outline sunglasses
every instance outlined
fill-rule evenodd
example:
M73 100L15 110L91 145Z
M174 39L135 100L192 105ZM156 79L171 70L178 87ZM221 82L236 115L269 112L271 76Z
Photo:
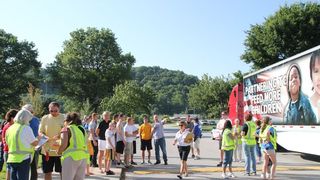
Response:
M56 112L54 113L58 112L58 110L52 110L48 111L52 113L53 112Z

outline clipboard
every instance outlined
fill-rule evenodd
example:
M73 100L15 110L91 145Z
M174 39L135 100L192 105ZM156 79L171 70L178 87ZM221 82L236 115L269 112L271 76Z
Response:
M44 145L49 139L50 138L44 135L40 138L38 145L36 146L35 147L36 150L40 149L42 145Z

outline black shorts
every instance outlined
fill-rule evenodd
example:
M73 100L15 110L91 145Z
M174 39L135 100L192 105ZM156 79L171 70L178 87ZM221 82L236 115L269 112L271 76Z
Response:
M42 155L42 167L43 173L49 173L53 172L53 167L55 167L55 172L57 172L61 173L62 168L61 165L61 161L60 156L49 156L49 160L47 162L46 160L46 156L44 155Z
M133 154L136 154L136 141L133 141Z
M123 141L118 141L116 144L116 153L123 154L124 150L124 145Z
M152 150L152 140L151 139L149 140L145 140L141 139L141 145L140 149L143 151L145 151L147 149L148 150Z
M179 156L180 156L180 160L187 161L190 150L190 146L178 146Z

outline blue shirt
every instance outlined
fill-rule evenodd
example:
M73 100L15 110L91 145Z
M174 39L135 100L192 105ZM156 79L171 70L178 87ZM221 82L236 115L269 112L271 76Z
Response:
M195 123L194 130L193 128L194 137L196 138L200 138L201 136L201 130L199 124Z
M32 130L35 137L39 136L38 135L40 121L39 118L38 118L34 116L33 117L29 123L30 126Z
M300 91L300 93L298 101L294 102L290 101L292 100L290 98L289 101L284 112L284 122L288 124L299 125L311 125L316 124L317 119L312 109L310 102L306 96L302 93Z

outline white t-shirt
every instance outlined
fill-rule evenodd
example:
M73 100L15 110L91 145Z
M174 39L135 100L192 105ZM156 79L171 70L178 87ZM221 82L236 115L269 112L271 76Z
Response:
M136 128L134 125L130 125L126 124L124 127L124 132L126 132L131 135L133 134L133 132L137 130L137 126ZM128 142L133 142L136 137L129 137L125 136L125 141Z
M112 149L112 147L115 147L115 132L108 129L107 129L105 133L106 141L106 149ZM111 144L109 142L108 138L110 138Z
M188 146L192 144L190 143L185 143L184 140L188 134L189 132L188 130L184 130L181 134L180 130L176 133L175 138L176 141L177 139L177 145L180 146Z
M30 126L24 126L21 131L20 137L21 141L24 146L24 147L29 148L30 148L33 146L30 144L37 140L34 135L32 130ZM22 160L25 160L29 158L30 156L31 155L26 155L24 159Z

